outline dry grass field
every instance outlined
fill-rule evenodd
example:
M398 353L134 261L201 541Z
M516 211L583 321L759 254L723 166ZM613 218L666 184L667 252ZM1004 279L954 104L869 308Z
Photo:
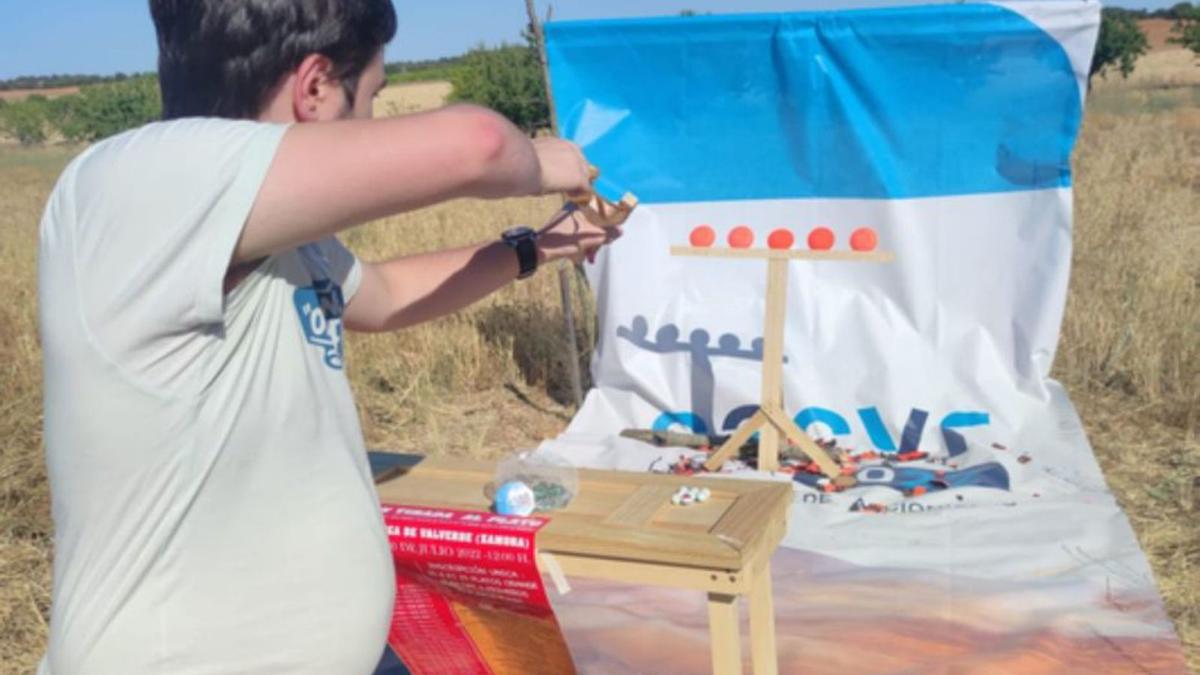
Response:
M0 99L11 101L18 101L23 100L31 96L38 95L51 99L59 97L78 93L80 88L76 86L66 87L40 89L21 89L0 91Z
M1076 249L1073 283L1056 374L1071 390L1111 484L1133 523L1186 645L1192 667L1200 669L1200 217L1200 69L1180 50L1165 50L1147 56L1132 79L1098 81L1077 157ZM352 338L349 348L350 373L370 446L432 454L494 456L557 434L569 420L564 367L560 359L560 308L555 274L544 273L529 282L514 285L462 314L394 335ZM51 524L41 452L40 360L35 325L35 244L40 211L58 173L76 149L54 147L28 150L0 144L0 286L6 293L0 308L0 673L29 673L43 648L47 628ZM401 216L350 232L346 243L369 260L491 238L511 224L539 222L556 206L550 198L488 203L463 201ZM379 112L406 112L438 104L447 86L423 84L389 89ZM580 321L582 341L590 338L586 322Z
M1151 50L1161 50L1170 48L1169 40L1176 34L1172 32L1175 22L1174 20L1163 18L1153 18L1151 19L1142 19L1137 22L1139 27L1147 37L1148 44Z
M376 101L376 114L383 116L394 116L438 107L442 105L452 91L452 86L447 82L422 82L388 87L382 91Z

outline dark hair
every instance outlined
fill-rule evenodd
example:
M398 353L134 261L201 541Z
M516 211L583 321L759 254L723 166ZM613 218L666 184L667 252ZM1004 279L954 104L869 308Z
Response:
M160 86L162 91L164 119L198 116L250 119L258 116L282 78L311 54L318 53L332 60L335 75L352 97L362 73L381 48L395 36L398 21L391 0L150 0L150 9L158 33Z

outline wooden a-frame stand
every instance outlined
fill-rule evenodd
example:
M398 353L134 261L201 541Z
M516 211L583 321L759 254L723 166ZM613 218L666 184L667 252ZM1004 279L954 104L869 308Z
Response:
M841 470L828 453L799 428L784 411L782 378L784 330L789 266L790 260L887 263L894 259L893 254L882 252L786 250L782 249L712 248L672 246L671 255L684 256L766 260L768 266L765 323L763 338L762 387L760 409L735 432L706 462L705 469L716 472L729 459L737 454L742 445L757 431L761 430L758 445L758 470L774 471L779 468L779 451L785 440L793 441L830 479L838 476Z

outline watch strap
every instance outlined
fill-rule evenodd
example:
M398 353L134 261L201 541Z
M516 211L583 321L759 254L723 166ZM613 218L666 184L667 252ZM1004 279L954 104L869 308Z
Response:
M531 228L515 228L504 233L503 240L508 246L514 250L517 256L519 265L519 272L518 279L524 279L533 275L538 267L537 234Z

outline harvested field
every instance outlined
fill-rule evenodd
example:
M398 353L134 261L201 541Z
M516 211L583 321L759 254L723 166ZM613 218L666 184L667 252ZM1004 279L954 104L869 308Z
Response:
M1098 81L1077 156L1076 241L1072 287L1056 371L1076 401L1110 483L1127 512L1149 558L1193 668L1200 669L1200 353L1200 97L1200 71L1180 49L1151 53L1131 79ZM370 446L441 455L494 457L560 433L568 419L565 370L560 359L559 299L555 275L543 273L529 282L513 286L461 314L393 335L351 338L349 371ZM0 573L0 673L29 673L41 654L47 630L51 525L41 450L41 370L35 323L35 253L37 220L58 172L78 149L0 147L0 287L7 289L7 301L0 305ZM513 200L495 204L464 200L388 219L348 234L347 243L368 260L490 238L514 223L537 223L555 207L554 198ZM404 113L437 105L449 90L444 82L389 88L379 100L380 113Z
M40 95L50 99L73 94L78 93L80 88L76 87L66 87L42 89L28 89L0 90L0 99L8 101L20 101L34 95Z

